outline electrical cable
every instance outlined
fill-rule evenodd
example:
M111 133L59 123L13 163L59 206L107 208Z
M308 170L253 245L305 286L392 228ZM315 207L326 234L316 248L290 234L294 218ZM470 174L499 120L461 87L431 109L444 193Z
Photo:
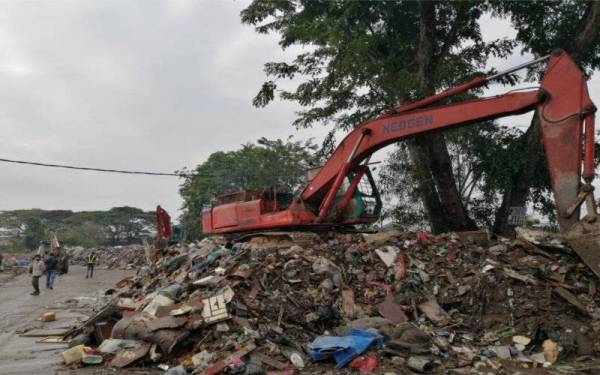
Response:
M59 168L90 171L103 172L113 173L128 174L140 175L163 176L186 177L196 176L195 174L183 173L167 173L159 172L137 171L110 169L101 168L83 167L69 165L57 164L44 163L0 158L0 162L20 164L37 166Z

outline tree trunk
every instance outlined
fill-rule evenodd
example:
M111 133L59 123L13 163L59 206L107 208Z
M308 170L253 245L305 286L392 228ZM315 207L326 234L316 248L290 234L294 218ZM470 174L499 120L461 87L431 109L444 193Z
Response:
M417 190L423 202L430 224L430 228L433 233L441 233L449 230L446 221L445 214L436 190L434 181L430 172L427 166L430 164L427 154L422 152L422 147L418 146L415 139L408 141L408 149L410 156L410 160L411 166L410 170L413 177L417 183Z
M599 34L600 16L600 1L593 1L589 3L589 6L584 14L579 34L575 36L574 41L575 42L570 45L562 47L569 53L575 62L580 62L586 52L591 48Z
M451 160L443 134L439 133L435 133L428 136L425 146L431 159L429 167L436 184L437 189L446 217L449 231L477 230L477 227L473 220L469 217L463 203L462 198L457 186L452 169Z
M541 142L541 132L539 120L536 113L533 118L530 126L526 132L519 141L525 142L526 157L518 170L512 176L509 187L503 195L501 206L496 213L493 232L509 238L514 237L515 233L514 226L509 225L508 219L510 214L510 207L521 207L525 206L529 195L530 185L538 162L543 153L543 148Z
M521 141L525 142L526 146L524 162L519 169L512 175L511 182L508 189L504 192L501 206L497 212L493 228L493 232L507 237L514 237L514 227L508 225L508 218L510 214L510 207L522 207L526 205L535 168L543 152L540 127L537 115L534 115L530 127L524 135ZM600 1L589 2L589 6L584 14L578 34L574 36L572 44L561 47L571 55L575 62L579 63L584 55L595 41L598 36L598 24L600 24Z
M418 136L409 141L409 150L413 164L414 177L418 182L418 188L421 193L429 218L433 232L471 230L476 229L475 223L469 218L456 185L451 166L451 161L444 136L439 133L431 133L431 134ZM420 2L421 10L419 44L416 59L418 70L417 74L419 95L424 96L435 93L433 81L436 62L434 54L435 7L435 3L427 1Z

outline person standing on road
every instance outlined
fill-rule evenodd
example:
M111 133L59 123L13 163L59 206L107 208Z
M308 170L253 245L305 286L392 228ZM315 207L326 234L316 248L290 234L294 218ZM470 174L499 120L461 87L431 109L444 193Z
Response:
M3 264L3 256L1 252L0 255L0 272L3 272L4 271Z
M86 274L86 278L92 278L95 265L97 258L94 251L93 251L86 257L87 269Z
M55 252L51 252L45 261L46 273L46 288L49 289L53 289L53 285L57 270L58 262L58 260Z
M30 294L36 296L40 294L39 287L39 278L43 275L45 268L44 262L41 261L41 256L36 254L30 266L29 271L32 275L32 284L34 291Z

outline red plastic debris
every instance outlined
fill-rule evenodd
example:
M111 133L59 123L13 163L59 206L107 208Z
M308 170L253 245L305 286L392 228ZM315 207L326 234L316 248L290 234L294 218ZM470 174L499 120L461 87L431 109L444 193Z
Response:
M93 355L98 354L98 351L90 347L85 346L83 349L83 351L86 355L87 354Z
M241 358L240 357L236 355L232 355L230 359L230 365L234 365L233 366L241 364L243 362Z
M368 253L370 250L369 246L364 242L361 241L357 243L357 246L359 251L364 254Z
M433 245L433 241L432 241L430 236L428 233L423 231L420 231L416 233L418 241L422 244L425 245Z
M381 282L376 281L377 276L371 273L370 273L365 276L365 277L364 281L367 286L380 288L380 289L384 290L386 295L390 295L392 292L392 290L391 286Z
M407 275L408 271L407 270L407 264L406 259L403 253L399 252L396 257L395 261L394 262L396 269L396 273L395 278L396 282L403 280Z
M377 367L377 358L375 354L368 354L370 355L361 356L356 358L350 363L348 367L355 370L365 373L370 373L374 371Z
M260 290L260 285L258 279L254 278L252 281L251 285L251 289L249 293L245 299L247 303L252 304L253 302L256 298L257 297Z

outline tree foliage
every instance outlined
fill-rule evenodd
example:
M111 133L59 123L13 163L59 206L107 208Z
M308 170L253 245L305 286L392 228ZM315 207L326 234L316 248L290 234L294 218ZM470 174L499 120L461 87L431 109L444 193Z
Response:
M492 1L494 11L497 15L510 18L513 26L517 31L516 40L520 42L523 52L529 52L535 55L544 55L558 48L564 49L585 69L590 72L600 67L600 5L597 1L565 0L559 1L536 0L532 1Z
M105 228L102 226L92 222L85 222L78 226L65 226L59 233L59 239L61 243L66 246L82 246L87 248L96 247L105 244L112 244L112 238L111 238L105 234Z
M517 33L516 39L520 44L523 51L539 56L547 54L558 48L563 49L569 53L576 63L580 64L590 74L599 67L600 61L600 2L594 1L566 0L564 1L539 1L517 2L495 1L491 3L496 15L510 18ZM502 203L496 215L493 231L508 236L512 235L514 230L508 223L509 207L524 206L532 202L536 208L542 208L542 213L546 213L552 219L555 210L550 210L550 185L542 146L540 140L540 128L537 116L533 116L530 127L517 141L522 151L515 159L517 167L511 175L501 198ZM541 71L540 67L530 72L529 78L537 80Z
M415 65L419 35L419 2L376 1L337 2L331 1L278 1L256 0L241 13L243 23L253 24L259 33L276 33L280 35L280 44L283 49L297 44L307 48L291 62L269 62L265 64L265 72L270 80L264 83L254 101L256 106L265 106L278 95L283 99L297 102L305 108L293 124L298 127L309 127L316 123L333 123L343 130L351 129L365 120L390 109L402 102L426 94L419 91L415 74L419 66ZM436 43L434 50L435 69L431 70L433 86L426 89L430 91L450 86L485 68L488 55L505 56L515 44L510 40L483 41L477 20L488 8L485 2L474 1L466 3L458 2L436 3L436 27L432 32ZM293 90L279 89L278 82L298 76L305 79Z
M516 47L539 56L558 48L566 49L589 73L600 65L600 2L575 0L511 2L503 1L438 2L416 1L412 2L380 1L375 2L279 1L254 0L241 14L243 22L254 25L259 33L279 34L281 47L302 46L304 50L291 61L265 63L266 81L254 99L254 105L264 106L276 98L297 102L303 107L294 123L295 127L310 127L317 123L334 125L324 144L325 155L334 149L334 130L348 130L375 115L389 110L399 103L426 95L466 81L476 72L484 70L489 56L503 57L515 52ZM510 207L531 204L543 215L553 215L547 170L538 142L539 132L531 129L524 133L502 129L491 130L463 128L444 135L434 134L421 137L414 143L401 143L384 167L382 180L388 201L398 206L387 213L399 220L414 223L424 219L432 223L436 217L431 208L437 199L442 208L436 212L453 220L452 210L444 209L453 198L447 191L455 189L463 204L478 224L500 229L506 222ZM511 19L517 33L516 38L487 41L481 34L480 16L487 12ZM303 81L291 90L285 81L300 77ZM509 76L503 83L514 83L516 76Z
M197 238L201 235L200 218L202 209L211 203L215 195L243 190L259 191L266 188L275 187L281 192L292 193L304 186L306 171L311 168L315 160L314 154L316 147L311 140L305 141L295 141L290 138L286 140L269 140L261 137L255 144L250 143L243 145L239 150L224 152L215 152L203 163L197 166L192 176L187 178L180 187L180 193L184 201L181 221L185 228L185 232L189 239Z
M142 238L152 236L151 232L155 224L155 218L153 212L146 212L140 209L132 207L115 207L105 211L89 211L75 212L67 210L45 210L37 209L6 211L0 212L0 226L8 229L23 230L20 240L23 246L32 249L37 248L41 241L49 241L49 232L56 232L60 242L66 246L76 246L93 247L105 245L123 245L142 242Z
M101 221L105 226L105 235L110 245L116 245L137 243L141 243L141 235L144 230L147 221L142 220L143 217L147 217L143 210L133 207L124 206L122 207L114 207L107 211ZM93 232L93 228L87 228L88 231ZM154 218L152 218L152 223L154 223Z
M519 167L519 157L525 154L524 145L519 140L523 132L515 128L501 127L490 121L478 126L451 130L445 133L452 162L452 168L462 200L479 227L488 228L493 226L494 218L501 202L501 195L507 188L511 177ZM406 228L428 228L428 219L424 214L424 209L416 191L407 187L414 186L415 182L409 170L410 164L395 162L406 158L408 152L405 145L401 144L394 151L380 172L379 178L384 197L388 202L384 220L390 220ZM549 184L546 164L541 161L533 182L535 188L532 200L536 212L548 217L553 215L553 204L545 187Z
M277 33L283 49L297 44L305 48L293 61L265 63L265 72L268 78L253 101L255 105L264 106L278 96L283 99L297 102L303 107L294 123L295 127L310 127L317 123L334 124L333 129L323 146L324 151L332 151L335 140L333 133L337 130L349 130L366 120L391 109L403 102L427 95L465 81L484 69L489 56L505 57L515 45L515 41L503 39L488 41L482 37L479 22L480 15L490 10L489 3L481 1L461 2L407 2L387 1L365 2L299 1L275 2L256 0L242 12L242 22L254 25L259 33ZM472 222L465 213L456 189L444 135L434 134L422 137L407 148L410 158L397 159L401 164L411 160L411 166L399 165L395 167L410 172L420 198L424 201L430 219L435 219L436 230L470 227ZM281 81L300 77L304 80L292 90L279 88ZM458 224L457 212L462 218Z
M46 229L42 222L39 218L32 217L25 221L25 230L23 236L23 245L28 249L32 250L37 248L41 242L45 240L46 234Z

